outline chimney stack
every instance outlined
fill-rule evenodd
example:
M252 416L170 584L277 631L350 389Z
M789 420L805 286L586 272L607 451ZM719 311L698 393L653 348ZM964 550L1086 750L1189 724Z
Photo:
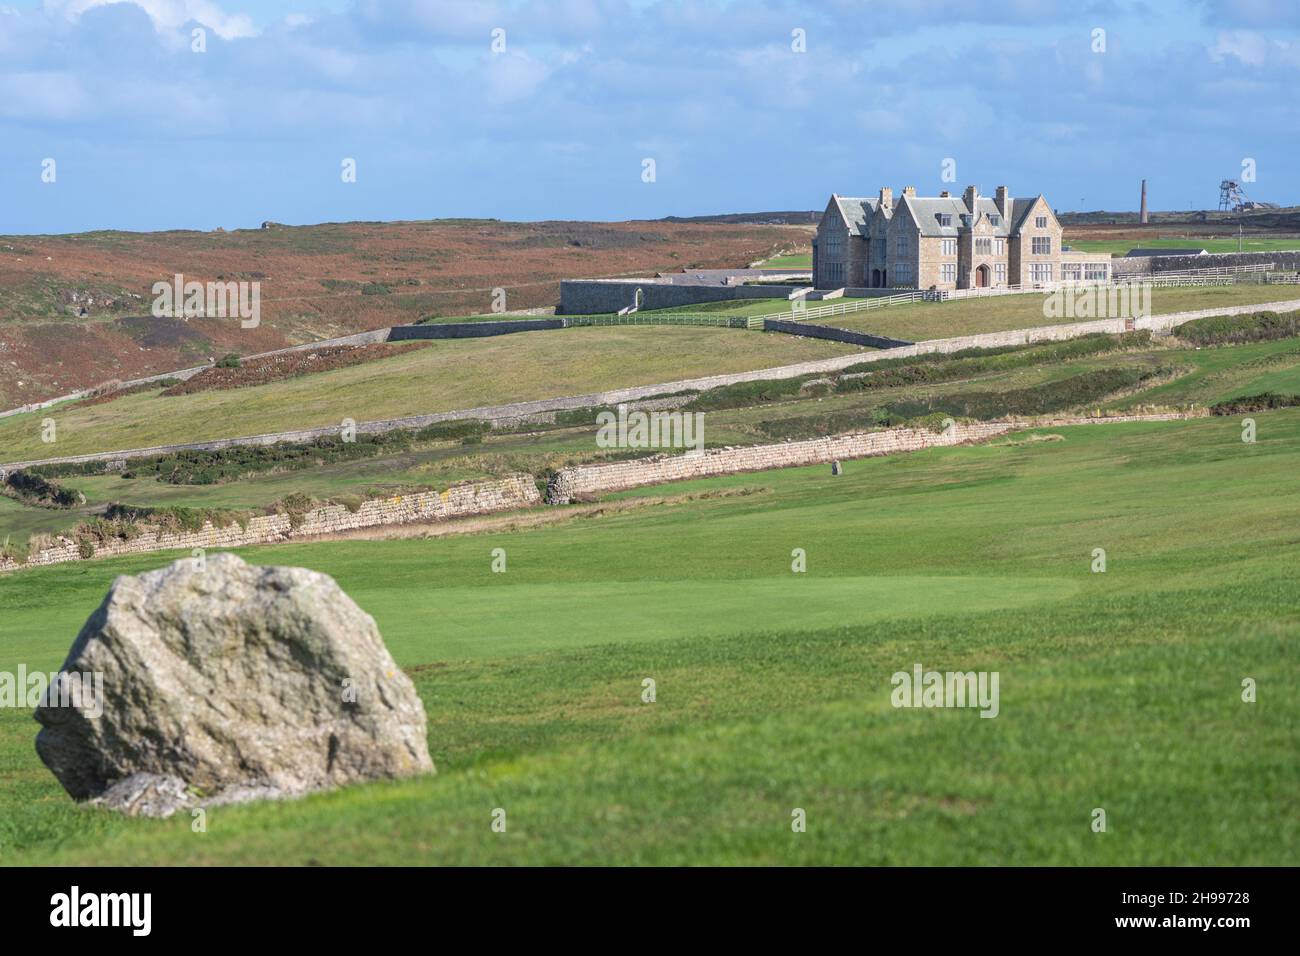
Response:
M945 190L940 192L939 198L950 198L950 193Z
M914 186L909 185L904 187L902 191L903 195L906 196L915 197L916 191Z
M976 201L978 198L978 188L974 185L970 185L966 187L963 195L963 199L966 206L971 213L975 213L976 209Z
M879 191L879 207L886 209L892 209L892 188L888 187L881 187Z
M1009 203L1008 190L1005 185L999 185L995 191L995 204L1005 221L1008 216L1008 207Z
M1143 179L1141 185L1140 223L1145 224L1149 223L1149 217L1147 201L1147 181Z

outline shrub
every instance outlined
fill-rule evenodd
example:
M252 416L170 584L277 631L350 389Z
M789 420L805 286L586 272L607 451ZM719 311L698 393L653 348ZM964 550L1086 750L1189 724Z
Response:
M215 363L215 367L222 368L236 369L241 367L241 359L239 355L235 353L228 353Z
M967 391L891 403L886 407L891 415L906 419L917 418L935 412L945 413L949 416L988 420L1014 415L1039 415L1091 403L1114 393L1169 374L1173 370L1166 368L1108 368L1083 373L1061 380L1024 388L1004 391Z
M48 480L39 473L19 470L8 474L4 480L3 489L5 494L32 506L64 509L76 507L85 503L85 498L80 492L63 487L56 483Z
M282 498L272 506L275 513L288 515L291 528L296 529L301 525L307 512L316 507L316 503L312 497L304 493L294 492Z
M1300 406L1300 395L1265 392L1251 396L1245 396L1224 400L1209 407L1211 414L1216 416L1233 415L1279 408Z
M1214 316L1193 320L1178 326L1175 332L1178 338L1200 345L1216 345L1280 339L1300 335L1300 312L1293 312L1280 315L1270 310L1247 315L1225 316Z

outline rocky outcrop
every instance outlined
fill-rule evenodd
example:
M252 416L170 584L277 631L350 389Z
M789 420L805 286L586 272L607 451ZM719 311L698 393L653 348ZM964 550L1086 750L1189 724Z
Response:
M199 560L183 559L161 570L117 578L104 601L82 628L60 673L34 715L42 725L35 749L71 796L135 814L166 816L183 807L296 795L351 783L432 771L424 709L411 681L393 662L373 621L327 575L301 568L251 566L230 553Z

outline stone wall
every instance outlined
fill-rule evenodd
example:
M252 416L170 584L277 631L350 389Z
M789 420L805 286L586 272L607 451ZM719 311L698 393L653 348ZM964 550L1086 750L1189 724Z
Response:
M1161 413L954 424L942 433L916 428L898 428L782 443L706 450L703 454L662 455L636 460L578 466L558 471L547 485L546 503L567 504L575 498L676 481L872 457L977 442L1016 430L1079 425L1182 420L1208 416L1207 408L1188 413Z
M172 549L227 548L309 537L368 527L424 521L434 521L533 506L542 501L532 475L517 474L498 480L457 485L440 492L431 491L367 500L354 513L342 505L327 505L305 513L296 524L286 514L250 517L245 528L236 523L218 528L208 523L199 531L146 531L131 540L116 539L97 548L93 557L111 557ZM61 535L54 546L30 555L25 564L0 559L0 571L82 560L77 541Z
M649 278L638 280L562 280L560 305L557 315L575 315L615 313L634 304L637 289L642 289L642 310L652 310L742 299L763 298L786 300L801 285L707 285L677 284L667 281ZM774 305L774 311L780 310L781 305Z
M496 336L521 332L560 329L566 326L561 319L521 319L515 320L448 323L437 322L418 325L396 326L391 329L387 341L394 342L412 340L451 339Z
M744 472L799 466L910 451L982 440L1021 426L1003 422L952 425L946 432L938 433L925 429L901 428L782 443L706 450L703 454L686 454L580 466L559 470L549 483L546 498L550 504L568 503L576 497L683 480Z
M1276 251L1272 252L1214 253L1200 256L1115 257L1112 261L1112 273L1116 278L1134 276L1158 275L1162 273L1198 269L1230 269L1247 265L1273 264L1278 271L1290 271L1300 269L1300 251ZM1197 245L1195 241L1188 240L1187 246L1193 247Z
M892 349L915 344L904 340L900 340L813 323L766 319L763 324L764 331L837 341L878 349Z

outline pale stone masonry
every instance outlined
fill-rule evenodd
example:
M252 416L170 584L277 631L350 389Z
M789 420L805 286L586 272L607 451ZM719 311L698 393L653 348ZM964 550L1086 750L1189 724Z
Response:
M954 424L942 433L922 428L898 428L774 444L710 449L699 455L687 454L581 466L559 470L548 485L546 500L552 504L568 503L576 497L674 481L751 471L790 467L903 452L983 440L1018 427L1006 422Z
M1045 197L1012 198L1005 186L998 186L993 197L982 196L973 184L959 198L944 192L937 197L918 197L913 186L904 187L896 201L891 188L880 188L877 198L831 196L813 242L813 280L817 289L852 288L894 288L951 290L977 288L1044 287L1068 281L1109 281L1111 256L1062 250L1062 229Z
M712 449L701 455L658 456L620 462L576 466L558 471L548 485L546 499L549 504L568 504L576 497L592 496L628 489L713 476L828 463L979 442L1017 430L1042 427L1062 427L1071 425L1180 420L1203 417L1209 412L1203 408L1195 412L1042 419L1035 421L999 421L976 423L955 423L940 433L921 428L896 428L774 444Z
M436 521L540 505L542 497L532 476L520 474L490 481L467 483L439 491L422 492L365 500L355 512L340 504L326 505L305 513L297 523L281 514L250 517L245 528L236 522L218 528L208 521L201 530L172 532L148 530L129 540L114 539L97 547L92 557L109 557L174 549L227 548L305 538L363 528L423 521ZM77 540L61 535L53 546L31 554L25 564L0 558L0 572L78 560L82 559Z

